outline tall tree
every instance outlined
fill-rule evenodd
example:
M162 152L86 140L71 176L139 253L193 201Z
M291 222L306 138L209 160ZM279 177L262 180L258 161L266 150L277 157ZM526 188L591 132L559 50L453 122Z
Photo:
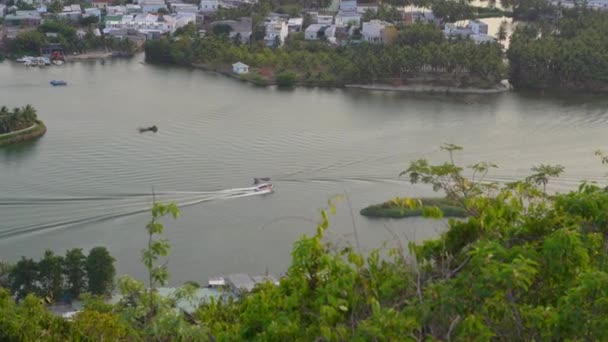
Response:
M62 297L64 284L63 271L63 264L64 260L62 256L56 255L50 250L46 250L43 259L38 263L42 294L46 298L48 302L53 302Z
M39 270L38 263L32 259L28 258L22 257L15 265L11 271L9 277L11 288L11 292L17 296L17 298L23 298L30 293L34 294L39 292Z
M64 273L66 282L67 290L72 299L77 299L86 289L87 280L86 263L87 259L80 248L75 248L67 251L66 253L64 265Z
M86 268L88 279L88 289L92 294L101 295L110 295L114 283L115 269L114 265L115 259L110 254L105 247L94 247L89 253L86 260Z

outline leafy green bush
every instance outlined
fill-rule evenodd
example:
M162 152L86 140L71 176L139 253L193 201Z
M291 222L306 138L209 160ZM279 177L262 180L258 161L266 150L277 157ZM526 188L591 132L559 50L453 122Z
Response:
M283 87L288 88L295 86L297 82L297 76L294 72L288 71L287 71L279 73L276 77L276 82L279 87Z

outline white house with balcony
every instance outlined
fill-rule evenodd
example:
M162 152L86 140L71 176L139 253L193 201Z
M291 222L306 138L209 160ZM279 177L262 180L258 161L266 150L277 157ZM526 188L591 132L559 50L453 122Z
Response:
M237 63L232 64L232 67L233 73L241 75L242 74L247 74L249 71L249 66L241 62L237 62Z
M277 43L279 47L283 45L285 40L289 34L287 22L280 20L270 22L266 26L266 34L264 38L264 41L267 47L274 47Z

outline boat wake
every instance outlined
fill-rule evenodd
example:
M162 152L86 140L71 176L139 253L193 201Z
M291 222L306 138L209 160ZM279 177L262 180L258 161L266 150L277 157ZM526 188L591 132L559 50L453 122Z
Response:
M107 194L96 196L55 197L43 198L0 198L0 210L4 209L14 211L22 210L26 212L35 211L38 219L33 223L25 225L12 225L9 219L0 229L0 239L15 237L30 234L34 234L62 229L74 228L79 226L145 213L151 209L153 196L149 193L126 193L124 194ZM261 189L257 186L251 187L236 188L214 191L189 191L155 192L156 201L165 203L174 202L181 208L212 201L225 200L268 194L272 189ZM69 217L57 217L58 212L69 213Z

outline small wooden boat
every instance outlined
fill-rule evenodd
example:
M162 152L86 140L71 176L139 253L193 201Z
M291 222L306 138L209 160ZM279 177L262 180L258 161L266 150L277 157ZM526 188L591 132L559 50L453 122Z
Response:
M142 133L149 131L156 133L158 130L157 126L155 125L145 128L139 128L139 132Z

